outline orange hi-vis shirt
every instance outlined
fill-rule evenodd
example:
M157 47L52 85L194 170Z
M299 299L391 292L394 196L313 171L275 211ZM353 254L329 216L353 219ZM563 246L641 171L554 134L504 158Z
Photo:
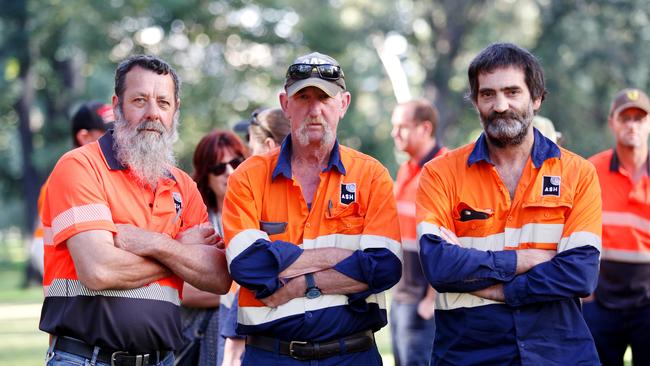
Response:
M173 238L186 229L207 222L207 211L195 183L186 173L175 167L170 169L168 178L161 179L155 192L138 185L128 169L120 164L113 149L112 130L97 141L66 153L59 161L51 174L43 210L45 257L45 272L44 279L45 297L39 329L54 335L78 338L89 344L116 350L126 350L139 353L176 349L183 343L179 311L180 299L183 281L175 274L139 288L120 290L91 290L80 282L66 242L71 237L87 230L106 230L116 234L116 224L131 224L144 229L166 234Z
M603 210L602 214L603 228L603 246L602 259L630 263L650 263L650 173L635 184L631 179L629 175L621 166L618 158L613 149L609 149L589 158L596 168L602 189Z
M238 315L238 334L261 333L287 340L305 340L318 341L334 339L369 329L377 330L386 324L385 292L397 282L401 273L401 244L392 181L386 169L375 159L336 143L331 153L329 166L320 173L320 183L309 208L303 197L300 184L291 174L291 136L285 139L281 148L264 155L249 157L229 178L223 213L227 260L234 280L241 285ZM358 281L368 284L369 289L360 293L345 295L323 295L315 299L297 298L275 308L267 307L258 299L272 294L283 285L279 274L299 257L304 249L334 247L352 250L353 254L339 263L333 269Z

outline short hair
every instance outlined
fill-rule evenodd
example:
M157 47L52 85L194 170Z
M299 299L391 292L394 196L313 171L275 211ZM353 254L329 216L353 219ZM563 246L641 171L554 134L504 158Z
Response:
M203 137L197 145L193 157L193 165L194 171L192 176L202 197L205 204L208 208L215 209L217 206L216 197L209 184L210 167L214 166L220 162L228 150L241 158L247 158L247 149L243 143L237 135L231 131L215 129Z
M528 51L516 45L509 43L495 43L482 50L472 61L468 69L468 75L470 87L469 96L474 103L477 103L479 85L478 84L478 76L482 73L488 73L500 68L504 68L512 66L519 68L524 72L526 84L533 100L539 99L543 101L546 95L545 85L543 71L540 63L538 59Z
M289 122L281 108L275 108L273 109L266 109L256 113L253 113L249 129L250 138L262 143L265 139L270 137L278 145L280 145L284 139L290 132L291 127Z
M409 101L398 104L403 107L412 107L413 111L412 120L419 124L425 121L431 121L432 127L431 136L435 136L437 128L438 120L438 112L436 108L432 103L425 99L417 99Z
M129 71L136 66L148 70L152 71L160 75L171 75L174 85L174 95L175 101L178 101L180 97L180 80L175 70L165 61L155 56L149 55L134 55L122 61L117 67L115 75L115 93L121 105L124 91L126 87L125 82L126 76Z

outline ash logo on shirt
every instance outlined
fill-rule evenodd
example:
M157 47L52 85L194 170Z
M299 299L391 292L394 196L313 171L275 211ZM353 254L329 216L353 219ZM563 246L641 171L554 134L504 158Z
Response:
M182 201L181 194L178 192L172 192L173 202L174 200L175 209L177 216L181 214L180 213L182 210Z
M345 204L349 204L356 201L356 183L343 183L342 185L341 183L341 188L340 203Z
M542 196L560 196L560 192L561 178L560 176L543 176Z

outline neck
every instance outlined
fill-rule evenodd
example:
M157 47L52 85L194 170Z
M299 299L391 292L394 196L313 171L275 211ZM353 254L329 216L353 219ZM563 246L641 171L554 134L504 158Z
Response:
M644 176L647 175L648 163L648 146L646 143L640 147L635 147L623 146L617 143L616 152L620 162L624 169L632 176L634 181L635 181Z
M411 161L418 162L422 161L428 154L432 151L436 144L436 139L434 138L430 138L432 139L429 139L425 142L419 145L417 149L414 154L410 155L411 157Z
M312 144L305 146L300 145L297 141L292 141L292 163L296 162L306 164L317 166L321 168L325 168L329 160L334 143L328 145L316 144Z
M486 139L489 153L491 159L495 165L499 166L515 164L518 162L525 162L531 154L532 147L534 143L534 138L533 129L529 128L528 132L521 144L513 146L498 147L490 142L489 138Z

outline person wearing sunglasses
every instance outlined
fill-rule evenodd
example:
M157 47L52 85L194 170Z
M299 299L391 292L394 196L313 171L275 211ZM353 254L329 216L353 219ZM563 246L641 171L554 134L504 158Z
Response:
M224 197L227 187L228 176L243 162L246 155L246 147L233 132L221 130L214 130L202 138L197 145L193 157L193 177L204 203L207 207L209 220L219 235L223 236L223 227L221 223L221 215ZM183 295L181 313L181 317L183 324L183 333L188 343L196 336L204 321L207 322L201 342L198 365L203 366L221 365L221 360L223 353L224 340L220 336L222 314L227 314L229 306L220 300L219 295L199 290L185 282L183 289Z
M397 283L401 275L401 243L392 180L386 168L373 158L338 143L337 127L349 107L351 98L339 63L330 56L315 52L298 58L287 70L284 89L280 96L282 110L290 122L290 133L279 148L266 154L250 157L231 175L224 203L223 221L227 256L233 278L241 285L237 332L247 335L243 365L380 365L382 361L374 341L374 332L386 325L385 291Z

